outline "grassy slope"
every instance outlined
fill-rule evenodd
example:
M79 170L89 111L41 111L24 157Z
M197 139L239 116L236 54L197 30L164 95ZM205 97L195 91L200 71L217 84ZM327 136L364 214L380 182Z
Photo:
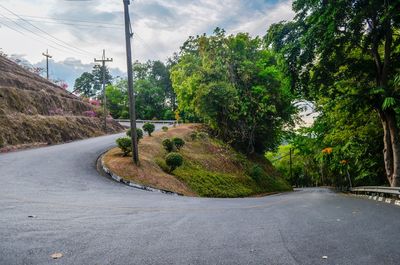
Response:
M98 118L90 118L82 116L84 111L93 110L93 106L80 100L80 99L37 75L31 73L4 57L0 56L0 151L13 147L21 145L30 145L54 143L58 143L101 135L105 134L103 127L103 122ZM122 131L122 128L119 124L110 119L109 124L108 133Z
M286 191L291 190L290 186L279 176L268 160L262 157L246 158L221 142L212 138L191 140L189 135L199 127L195 125L183 125L176 128L172 128L167 132L156 132L153 137L145 137L139 145L141 164L139 168L131 164L131 157L122 157L118 148L111 150L104 158L106 165L112 169L115 173L127 179L157 188L169 190L188 195L195 195L207 197L239 197L256 195L279 191ZM165 152L161 143L164 138L181 137L187 142L180 152L184 158L184 165L174 171L173 175L166 173L166 166L164 160Z

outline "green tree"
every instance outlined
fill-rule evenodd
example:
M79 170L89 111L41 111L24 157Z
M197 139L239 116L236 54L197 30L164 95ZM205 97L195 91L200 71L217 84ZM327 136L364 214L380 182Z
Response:
M280 53L286 62L286 70L291 78L292 89L300 93L310 100L317 101L322 97L346 100L351 107L357 110L363 110L367 108L376 112L379 117L382 128L384 152L384 162L387 180L391 186L400 186L400 143L397 116L400 94L396 80L397 70L400 66L400 12L400 1L356 0L325 1L295 0L292 7L296 13L294 21L288 22L283 22L273 25L266 36L267 43Z
M141 63L137 61L134 64L135 85L137 102L137 116L143 119L154 119L152 118L162 119L175 109L175 95L172 89L172 86L170 78L169 69L167 65L160 61L148 61L145 63Z
M127 89L127 83L125 79L122 79L117 82L114 84L106 86L107 108L109 109L110 113L113 118L126 118L124 113L129 113L129 105Z
M151 136L151 133L155 131L155 125L152 123L148 123L150 122L146 123L145 123L142 128L143 128L144 131L148 133L149 136Z
M88 72L84 72L80 77L75 80L74 88L74 92L78 92L81 95L89 98L98 95L99 91L101 91L102 87L103 79L103 70L102 72L103 67L101 66L96 66L98 65L94 66L91 73ZM109 72L109 70L106 66L105 71L105 76L106 84L109 85L111 84L113 78Z
M291 121L296 108L291 104L292 97L290 92L288 80L279 69L275 56L268 50L264 48L259 38L252 38L247 34L241 33L236 35L226 36L224 31L217 28L212 36L206 36L190 37L184 44L181 51L179 61L172 69L171 75L174 89L177 95L180 111L186 113L192 113L208 123L215 132L224 140L230 143L238 149L248 153L258 152L262 153L267 149L274 148L280 141L280 135L284 125Z
M165 111L165 104L164 106L165 100L164 93L163 89L155 84L152 80L146 79L142 79L135 82L136 99L136 105L137 117L143 119L154 119L152 118L162 119L162 116Z

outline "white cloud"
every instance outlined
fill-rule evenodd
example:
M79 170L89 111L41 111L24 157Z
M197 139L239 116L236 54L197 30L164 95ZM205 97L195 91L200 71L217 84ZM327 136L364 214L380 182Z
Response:
M50 0L13 1L11 5L9 0L0 0L0 4L27 19L56 38L57 40L21 21L0 6L0 33L2 41L1 47L7 54L25 54L25 58L33 63L43 63L44 57L40 54L48 48L55 61L62 65L68 65L63 71L54 69L54 75L61 74L60 78L71 79L80 71L86 70L92 64L94 57L100 57L102 49L106 49L107 57L113 57L114 61L110 66L125 71L126 67L125 54L125 43L123 25L123 10L122 1L108 0L85 2ZM217 26L226 29L227 33L248 32L253 35L264 35L268 26L272 23L292 19L291 0L282 1L270 0L134 0L130 6L133 28L136 34L133 44L133 58L142 61L158 59L164 60L178 50L184 41L191 35L199 35L203 33L211 33ZM42 17L86 21L101 21L101 25L72 21L49 20ZM21 24L33 31L35 35L19 27L15 23ZM4 24L24 33L24 35L7 28ZM65 43L75 46L67 49ZM1 16L11 18L14 22L6 19ZM71 71L72 75L66 72ZM74 69L73 64L77 65Z

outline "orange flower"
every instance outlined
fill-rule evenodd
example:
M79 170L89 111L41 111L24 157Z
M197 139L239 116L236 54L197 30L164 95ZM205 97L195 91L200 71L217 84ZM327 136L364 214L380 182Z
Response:
M329 154L331 154L333 150L331 147L326 147L328 148L324 148L322 151L322 153Z

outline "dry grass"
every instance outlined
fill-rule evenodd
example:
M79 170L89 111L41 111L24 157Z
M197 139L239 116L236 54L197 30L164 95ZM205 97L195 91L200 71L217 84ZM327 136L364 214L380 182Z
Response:
M91 118L79 116L54 116L28 115L16 113L12 115L0 115L0 140L3 146L10 146L39 143L52 144L67 142L79 139L83 139L91 137L99 136L104 134L102 121L97 118ZM118 132L121 130L120 125L113 121L108 122L109 132Z
M172 191L189 196L194 196L197 194L189 189L187 185L180 181L174 176L166 173L159 167L155 161L155 158L160 156L163 152L161 141L165 138L183 134L188 131L188 126L186 125L164 132L154 132L152 137L145 136L140 142L139 146L140 160L140 166L133 165L132 157L123 157L123 155L119 148L115 148L106 153L103 159L106 166L112 170L116 174L128 180L155 188Z
M10 151L15 147L22 146L32 146L46 144L60 143L97 136L106 134L103 130L101 119L84 117L82 115L84 111L93 110L93 106L80 100L80 99L45 79L26 70L4 57L0 56L0 148L5 148ZM109 133L121 131L123 128L117 122L109 121Z
M259 158L256 164L260 164L268 175L262 182L257 182L248 175L248 169L255 163L218 140L210 138L202 140L191 140L189 136L193 131L198 131L201 125L187 124L175 128L171 128L166 132L157 132L151 137L146 136L139 144L140 162L140 167L134 165L131 157L123 157L119 148L115 148L106 153L103 159L107 167L124 179L159 189L168 190L191 196L220 197L237 197L250 196L291 189L279 176L267 160ZM162 141L167 138L180 137L187 142L180 152L184 158L184 165L180 167L171 174L162 169L166 167L164 160L166 153L162 146Z

